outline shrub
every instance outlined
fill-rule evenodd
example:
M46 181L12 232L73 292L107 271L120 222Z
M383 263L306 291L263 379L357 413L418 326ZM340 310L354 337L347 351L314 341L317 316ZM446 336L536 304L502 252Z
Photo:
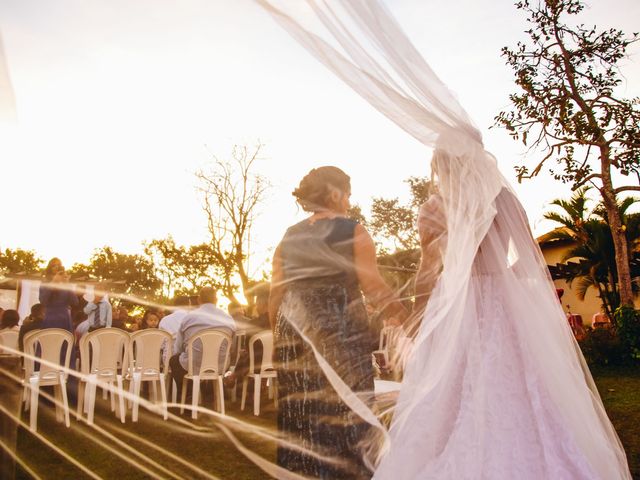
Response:
M621 306L614 313L615 324L618 336L625 351L625 354L629 363L639 362L640 358L640 311L635 310L631 307Z
M626 363L625 349L619 337L613 329L598 328L587 331L584 339L579 343L584 356L589 365L593 366L622 365Z

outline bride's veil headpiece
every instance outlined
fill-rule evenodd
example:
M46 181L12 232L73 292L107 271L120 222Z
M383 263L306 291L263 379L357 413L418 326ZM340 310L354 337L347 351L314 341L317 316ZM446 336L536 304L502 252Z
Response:
M575 441L576 446L600 478L628 477L625 454L605 412L596 389L561 308L539 247L532 237L523 209L499 170L493 156L484 150L481 135L461 105L420 55L391 14L378 0L256 0L279 24L322 63L385 116L433 151L432 169L438 181L439 208L445 230L433 233L433 241L440 244L439 274L412 343L413 347L404 351L405 374L389 435L370 409L371 404L349 390L317 351L316 355L335 389L355 412L378 429L379 435L373 442L371 464L378 464L380 479L436 460L447 444L447 431L425 436L420 433L440 428L439 419L455 406L439 404L433 396L441 383L452 381L461 360L460 350L471 344L470 337L477 333L475 312L481 312L487 300L483 295L500 296L495 303L510 319L526 365L536 362L526 382L538 382ZM470 375L491 375L472 363L479 360L481 353L472 349L463 355ZM478 395L478 423L482 424L482 395ZM371 165L382 170L390 165ZM467 455L480 455L470 450Z

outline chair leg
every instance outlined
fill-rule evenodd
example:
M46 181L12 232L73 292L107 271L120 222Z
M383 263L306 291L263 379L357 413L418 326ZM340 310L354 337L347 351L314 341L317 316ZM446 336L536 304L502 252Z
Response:
M233 384L235 385L231 388L231 395L230 399L232 403L235 403L237 400L237 384Z
M93 425L94 418L95 404L97 393L97 375L93 374L89 376L88 389L88 401L86 402L87 414L87 421L89 425Z
M177 384L174 379L171 379L171 399L172 403L176 404L178 400L177 397Z
M217 391L217 380L212 380L212 389L213 409L215 411L220 411L220 404L219 395Z
M192 419L197 419L197 412L199 403L200 387L200 380L199 375L193 376L192 406Z
M78 420L82 419L85 396L85 387L86 385L83 379L79 379L78 382L77 404L76 415L76 419Z
M125 423L126 412L125 408L123 379L122 375L117 375L116 378L117 383L118 405L119 413L122 423Z
M167 393L164 373L159 374L160 391L162 403L161 406L162 407L163 419L166 420L168 419Z
M109 381L106 385L111 388L107 390L109 394L110 400L110 407L112 412L116 412L116 404L114 392L113 385L112 381Z
M274 395L274 405L277 409L278 407L278 399L277 382L277 378L273 378L272 381L273 381Z
M183 414L186 401L186 399L187 379L185 377L182 382L181 398L180 413Z
M133 398L132 419L133 423L138 421L138 417L140 400L141 380L141 374L134 372L132 382L133 380Z
M102 387L102 394L103 400L106 400L108 397L108 392L107 388Z
M262 379L258 374L254 377L254 415L259 417L260 409L260 405L261 389Z
M246 401L247 392L248 388L248 384L249 378L245 376L243 380L242 390L241 403L241 410L243 411L245 407Z
M274 395L273 380L272 378L268 378L267 380L268 394L268 399L271 400L273 399Z
M22 401L25 405L24 409L27 411L29 410L30 402L29 389L28 384L28 380L25 380L24 385L23 392Z
M61 393L64 412L64 417L65 425L68 429L70 426L70 420L68 399L67 394L67 390L66 385L67 387L66 379L63 372L59 372L60 389Z
M218 402L220 406L219 412L223 415L225 415L225 406L223 378L222 376L219 376L217 380L218 386Z
M37 417L39 394L39 377L34 377L29 379L31 392L30 395L30 430L34 432L37 431Z
M157 381L153 380L151 382L153 397L153 402L156 403L158 402L158 394L156 382Z
M54 393L54 403L56 419L56 422L60 423L63 421L64 415L62 405L62 398L60 385L53 385Z

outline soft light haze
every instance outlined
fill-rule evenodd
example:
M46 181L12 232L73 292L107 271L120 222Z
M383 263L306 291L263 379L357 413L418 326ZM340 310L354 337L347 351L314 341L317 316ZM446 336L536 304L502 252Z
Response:
M93 249L106 245L125 252L139 252L143 241L172 234L179 243L198 243L207 240L206 219L201 209L193 173L215 154L224 158L234 143L253 143L258 139L266 145L258 170L274 184L254 229L252 274L259 274L287 226L304 216L289 194L309 169L324 164L336 164L352 176L353 201L367 208L372 196L407 197L407 187L402 181L412 175L428 175L429 151L378 113L319 64L249 0L135 0L1 0L0 28L16 100L18 125L0 127L2 229L0 247L35 249L43 257L60 256L67 264L88 259ZM500 57L500 48L524 38L525 21L510 1L475 2L468 1L387 0L387 4L432 67L459 98L485 136L486 148L497 156L502 169L510 179L524 149L501 130L489 129L497 112L508 104L508 94L515 90L513 76ZM640 17L640 2L633 0L592 1L582 21L633 32ZM537 235L551 226L539 220L549 200L569 193L566 187L546 177L515 186ZM640 95L640 70L637 46L622 66L627 82L622 91L628 96Z

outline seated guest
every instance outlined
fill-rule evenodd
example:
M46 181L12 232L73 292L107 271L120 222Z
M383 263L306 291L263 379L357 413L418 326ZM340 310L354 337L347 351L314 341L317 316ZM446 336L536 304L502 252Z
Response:
M10 328L18 330L19 328L19 324L20 318L19 314L16 310L10 309L4 311L1 318L0 327L2 329L10 329Z
M592 327L595 328L603 328L601 327L607 328L611 326L611 321L609 317L604 312L600 311L595 313L592 317Z
M241 329L245 329L250 327L251 320L245 316L245 311L243 306L237 302L233 301L228 305L228 311L229 315L233 318L237 327Z
M171 313L163 317L160 321L158 328L169 332L174 338L179 330L183 320L188 313L187 307L190 306L189 297L185 296L179 296L174 299L175 310Z
M225 377L225 385L232 389L237 382L242 382L244 378L249 372L250 361L248 347L252 336L264 330L271 330L269 319L268 310L269 296L268 295L258 295L256 299L256 315L253 319L249 320L249 328L247 329L249 341L246 345L246 349L241 350L234 371ZM263 351L263 346L261 341L254 342L254 369L259 370L262 361Z
M45 312L45 306L39 303L35 303L31 308L30 315L26 317L20 329L18 339L19 349L24 352L24 345L23 341L25 335L31 331L41 329L44 318Z
M90 300L84 308L84 313L88 315L89 327L89 332L97 329L106 327L108 328L112 326L112 308L107 295L102 293L102 285L97 285L95 291L94 298Z
M90 322L86 315L82 312L78 312L74 318L74 325L76 325L74 331L75 341L78 346L81 338L90 331Z
M233 334L236 328L233 318L215 305L217 301L216 291L210 287L203 287L200 291L198 298L199 308L188 313L183 319L174 342L174 354L170 359L171 374L177 385L178 398L180 398L183 378L187 374L188 360L186 349L189 341L196 334L206 329L217 328L226 333ZM193 346L193 363L195 372L199 372L202 355L202 345L197 341ZM228 345L221 349L221 360L225 356Z
M257 329L262 330L266 330L271 329L269 318L269 294L263 294L257 296L255 305L256 313L255 317L252 319L252 323Z
M160 320L159 316L156 310L148 309L145 313L143 317L140 325L140 329L142 330L150 328L158 328Z

